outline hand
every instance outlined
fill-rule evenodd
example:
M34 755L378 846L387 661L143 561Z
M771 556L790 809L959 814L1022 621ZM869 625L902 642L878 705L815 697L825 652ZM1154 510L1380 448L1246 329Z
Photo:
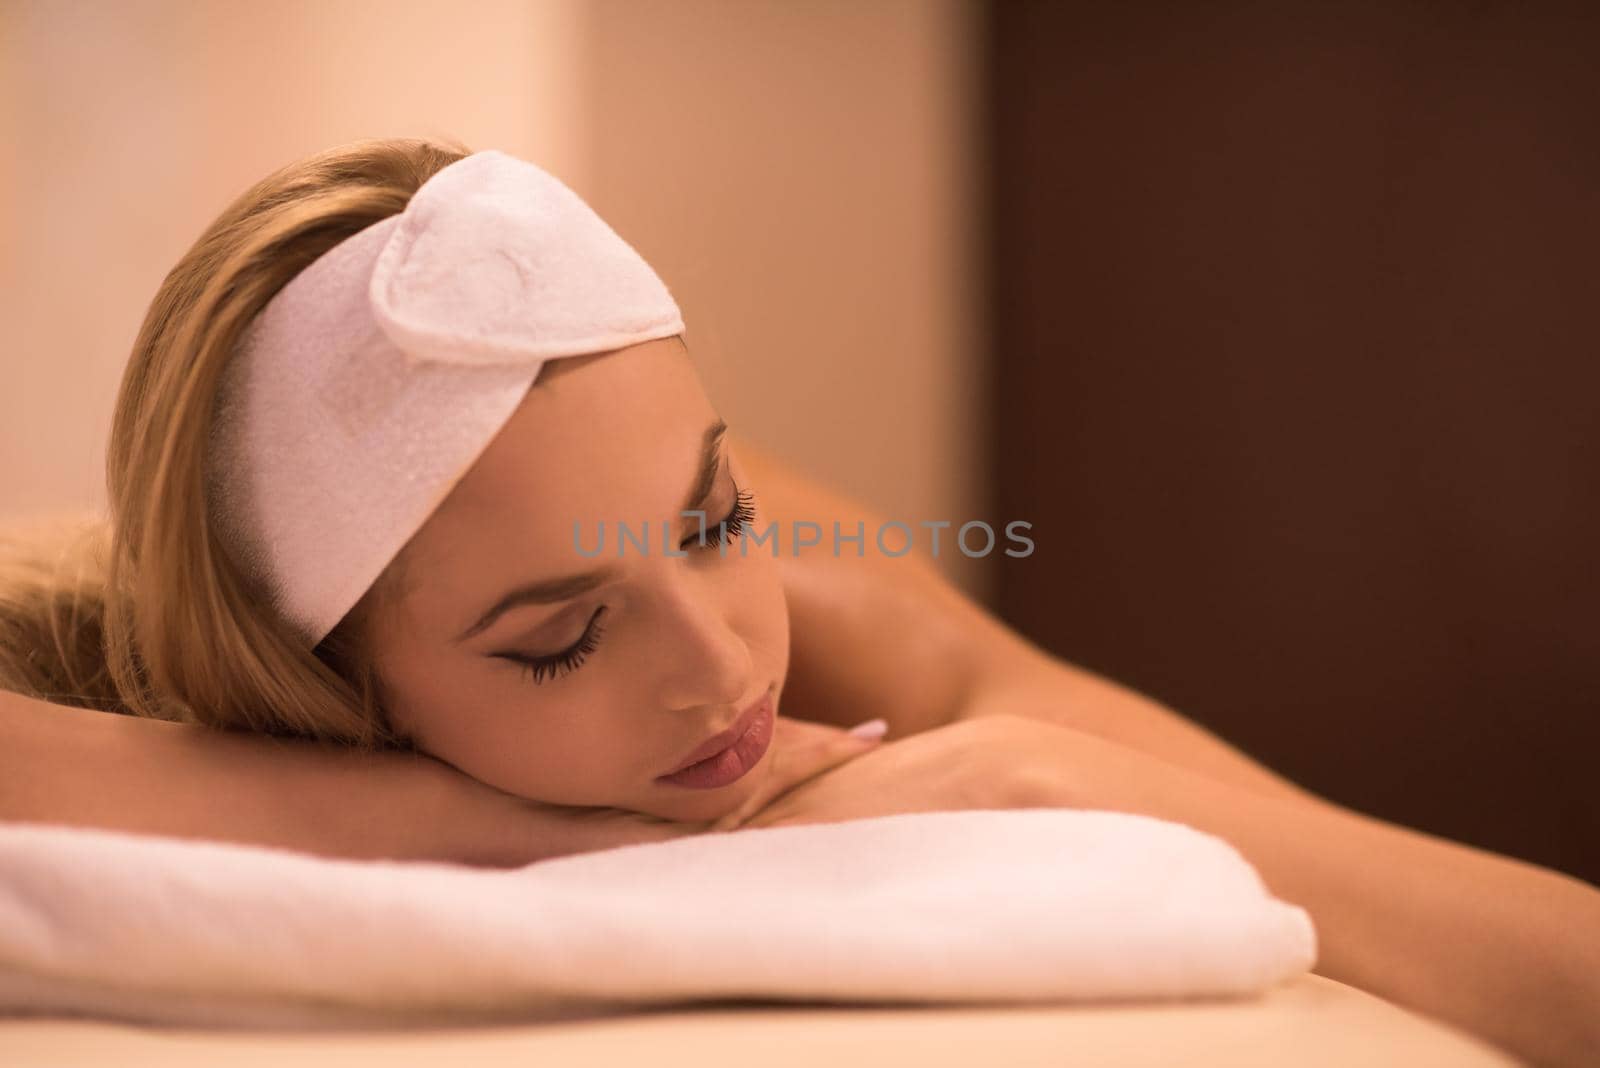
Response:
M830 822L910 812L1051 807L1113 809L1181 819L1181 799L1202 781L1199 776L1139 751L1063 725L1004 713L965 719L884 745L877 751L790 790L765 807L741 817L735 827L759 827Z
M740 806L707 825L698 825L701 830L723 831L735 829L753 814L767 807L776 798L879 747L882 740L882 733L860 737L843 728L780 716L775 720L773 741L769 757L770 765L758 790ZM861 724L851 730L858 730L868 725Z
M494 820L498 838L491 863L516 866L544 859L629 845L666 841L711 830L729 829L746 814L761 809L775 797L877 747L882 737L857 737L840 727L779 716L774 721L774 736L760 788L742 806L716 821L682 821L617 807L571 806L526 800L494 789L450 770L460 786L476 797L492 798L501 814Z
M1062 729L1002 714L958 721L887 744L866 756L803 782L762 805L749 805L723 819L714 830L836 821L909 812L991 808L1037 807L1042 794L1028 758L1035 728Z

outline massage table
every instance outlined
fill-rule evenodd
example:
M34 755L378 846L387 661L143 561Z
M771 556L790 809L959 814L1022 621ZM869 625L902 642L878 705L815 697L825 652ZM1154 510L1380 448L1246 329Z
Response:
M894 1007L724 1002L607 1014L527 1025L299 1034L159 1027L70 1018L0 1019L0 1062L11 1067L92 1065L242 1068L282 1064L374 1068L440 1064L477 1066L580 1065L595 1068L751 1068L815 1068L820 1064L901 1064L928 1067L1092 1065L1110 1068L1181 1065L1226 1068L1385 1066L1414 1068L1501 1068L1519 1063L1470 1036L1334 980L1310 972L1258 995L1244 998L1148 1004Z
M836 1063L940 1065L1508 1065L1516 1062L1458 1031L1315 973L1316 932L1306 911L1272 896L1251 866L1225 841L1181 825L1121 812L997 811L923 813L702 836L560 858L502 872L440 864L343 861L269 848L64 827L0 823L0 1065L529 1064L780 1067Z

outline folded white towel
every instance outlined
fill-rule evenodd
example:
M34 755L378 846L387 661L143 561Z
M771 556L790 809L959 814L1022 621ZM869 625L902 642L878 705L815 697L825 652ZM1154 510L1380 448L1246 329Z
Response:
M1312 967L1317 941L1307 912L1272 898L1251 865L1225 841L1180 824L1125 813L1036 809L922 813L704 835L564 857L506 871L419 862L334 860L279 849L24 823L0 824L0 1012L85 1014L202 1026L337 1027L541 1018L564 1012L725 998L842 1001L1012 1002L1237 995L1258 991Z

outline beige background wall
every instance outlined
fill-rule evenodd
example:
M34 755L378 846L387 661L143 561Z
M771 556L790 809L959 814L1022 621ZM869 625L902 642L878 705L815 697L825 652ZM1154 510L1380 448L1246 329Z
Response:
M191 3L184 0L84 3L11 0L0 7L0 341L0 518L104 505L102 457L114 394L145 306L168 268L219 209L260 175L299 156L355 137L438 134L532 158L571 184L656 266L678 297L712 398L736 428L812 473L905 520L982 518L978 474L984 469L979 338L971 10L958 0L880 2L480 0L470 3ZM949 574L976 593L987 590L985 563L947 555Z

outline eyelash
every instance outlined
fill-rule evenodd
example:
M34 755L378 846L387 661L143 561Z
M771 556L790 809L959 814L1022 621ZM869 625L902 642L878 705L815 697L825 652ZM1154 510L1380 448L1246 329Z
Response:
M606 610L603 605L592 617L584 633L574 645L559 653L540 657L531 657L509 653L501 655L522 667L522 676L537 685L550 678L577 670L597 646L605 628L597 621ZM715 528L708 528L706 546L715 548L721 546L724 528L729 538L738 538L754 520L754 494L749 491L739 490L736 484L736 503L729 515Z
M716 528L706 528L707 547L716 547L721 546L724 528L729 540L741 536L755 519L753 492L738 489L735 483L736 495L735 506Z

